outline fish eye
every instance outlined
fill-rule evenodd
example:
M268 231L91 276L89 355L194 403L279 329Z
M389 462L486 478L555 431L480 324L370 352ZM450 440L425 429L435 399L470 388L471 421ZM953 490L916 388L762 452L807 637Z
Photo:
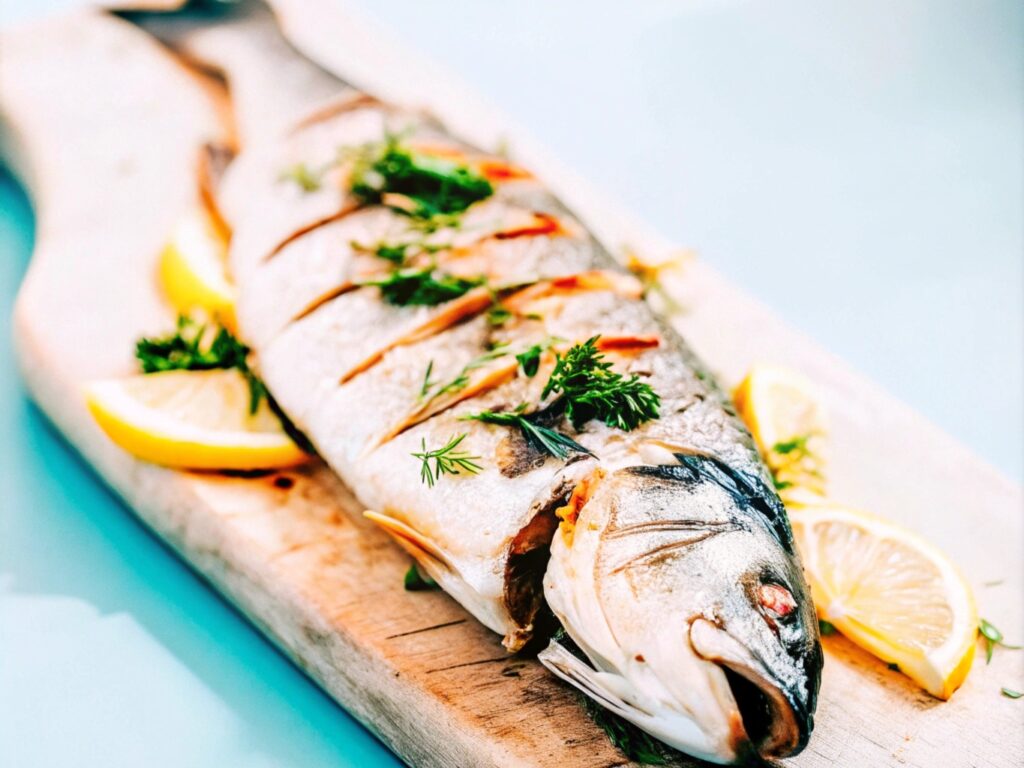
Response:
M767 582L761 584L756 588L755 597L762 611L771 619L784 621L796 615L797 602L789 589L777 583Z

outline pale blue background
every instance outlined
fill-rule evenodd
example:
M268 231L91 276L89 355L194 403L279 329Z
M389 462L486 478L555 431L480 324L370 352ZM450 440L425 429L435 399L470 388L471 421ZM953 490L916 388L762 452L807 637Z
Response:
M459 1L376 0L371 11L424 52L445 62L583 173L805 330L1018 480L1022 477L1022 390L1024 218L1024 7L1018 2L864 2L527 2ZM5 332L0 357L0 766L235 766L390 765L395 760L146 532L71 453L23 397ZM25 201L7 176L0 180L0 316L6 317L31 245L32 217ZM0 13L4 21L70 2L17 3L11 0Z

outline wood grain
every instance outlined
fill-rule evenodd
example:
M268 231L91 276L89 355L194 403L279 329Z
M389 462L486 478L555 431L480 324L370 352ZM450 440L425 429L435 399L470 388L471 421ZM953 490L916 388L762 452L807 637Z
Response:
M134 461L110 444L88 418L79 391L84 380L128 372L132 340L171 322L154 285L154 262L175 218L195 199L192 159L202 142L223 137L214 106L193 76L137 29L108 17L88 13L3 34L0 88L8 130L37 203L39 227L35 254L16 306L15 328L20 364L33 395L72 443L138 514L309 674L412 764L428 766L605 766L624 762L565 689L531 660L506 656L498 640L441 593L405 593L399 585L408 559L360 518L361 507L322 466L254 479L174 472ZM858 376L699 263L678 288L691 310L679 321L684 334L727 381L734 381L751 362L764 358L796 366L818 383L832 415L832 480L837 496L913 526L953 555L977 589L981 611L1014 638L1024 637L1021 609L1022 492L908 409ZM990 667L979 663L960 693L941 704L839 637L826 638L827 661L817 728L807 751L787 765L1013 766L1024 753L1021 704L999 696L999 686L1024 683L1021 653L998 652ZM278 3L294 42L335 72L388 98L427 104L472 141L486 146L509 134L506 126L448 76L378 37L339 3ZM644 248L669 247L524 139L514 138L515 157L536 168L612 246L628 242Z

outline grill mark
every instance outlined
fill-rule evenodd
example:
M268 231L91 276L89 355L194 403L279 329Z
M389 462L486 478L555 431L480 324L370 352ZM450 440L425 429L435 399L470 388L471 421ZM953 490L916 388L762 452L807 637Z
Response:
M365 107L374 106L388 112L393 112L395 107L382 102L375 97L363 92L353 92L340 97L333 102L321 107L295 124L288 134L292 136L311 126L329 119L338 115Z
M352 201L346 201L340 210L328 216L323 217L303 226L286 237L267 253L262 259L263 263L268 262L286 247L306 235L322 227L340 220L361 209L363 204Z
M433 337L458 324L478 315L491 305L492 301L490 293L487 288L477 288L443 306L445 310L435 315L418 327L412 329L405 335L389 342L341 375L338 384L342 385L379 363L385 354L396 347L412 344Z
M297 322L308 316L326 304L334 300L347 293L360 287L359 285L353 282L349 281L321 295L312 301L289 321L289 324Z

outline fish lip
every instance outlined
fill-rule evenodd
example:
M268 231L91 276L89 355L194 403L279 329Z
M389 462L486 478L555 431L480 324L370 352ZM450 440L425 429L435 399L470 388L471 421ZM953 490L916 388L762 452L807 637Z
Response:
M762 664L751 656L746 660L712 652L708 640L717 636L722 636L738 646L743 647L728 631L703 618L696 618L690 624L690 641L695 653L701 658L720 667L725 673L735 708L730 714L732 745L737 757L781 758L801 752L808 742L813 721L807 705ZM751 712L751 706L766 708L770 719L766 724L757 722L753 717L761 712ZM751 701L751 695L760 697Z

